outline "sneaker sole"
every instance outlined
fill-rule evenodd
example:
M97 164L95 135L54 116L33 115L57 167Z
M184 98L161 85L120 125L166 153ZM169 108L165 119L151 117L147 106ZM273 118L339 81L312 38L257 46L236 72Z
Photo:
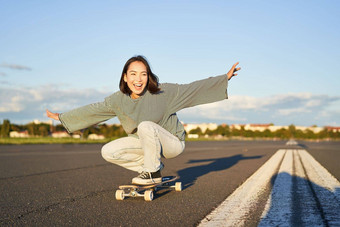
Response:
M132 179L132 184L143 185L148 185L157 184L162 182L162 178L155 178L151 180L149 179L145 180L141 179Z

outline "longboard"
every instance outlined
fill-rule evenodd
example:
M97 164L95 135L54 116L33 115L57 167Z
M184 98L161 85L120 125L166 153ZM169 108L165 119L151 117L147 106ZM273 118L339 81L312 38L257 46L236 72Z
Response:
M138 185L134 184L130 185L121 185L118 190L116 190L115 196L117 200L124 200L125 197L144 197L145 202L146 201L152 201L154 197L154 192L161 189L166 188L172 188L176 190L174 191L182 191L182 183L180 182L175 182L175 184L171 184L169 183L173 182L179 178L176 176L167 176L162 178L162 182L148 185Z

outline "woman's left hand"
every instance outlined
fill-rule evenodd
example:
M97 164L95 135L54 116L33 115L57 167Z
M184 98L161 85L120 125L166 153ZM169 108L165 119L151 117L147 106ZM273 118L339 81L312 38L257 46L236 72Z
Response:
M46 111L47 117L51 118L55 120L59 120L60 121L59 117L59 113L53 113L48 110L47 108Z
M228 78L229 81L233 76L239 75L234 73L238 71L242 68L238 67L240 68L236 68L236 66L240 63L238 62L234 64L227 74Z

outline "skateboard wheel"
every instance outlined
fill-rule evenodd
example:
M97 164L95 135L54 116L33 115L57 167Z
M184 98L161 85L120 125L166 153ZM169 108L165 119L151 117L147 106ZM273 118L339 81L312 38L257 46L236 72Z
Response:
M153 199L153 195L154 197L153 192L152 190L147 190L146 192L145 190L144 196L144 200L147 201L152 201Z
M175 191L179 191L177 192L182 191L182 183L180 182L176 182L175 185Z
M124 194L124 190L116 190L115 196L116 198L116 200L124 200L124 196L125 198Z

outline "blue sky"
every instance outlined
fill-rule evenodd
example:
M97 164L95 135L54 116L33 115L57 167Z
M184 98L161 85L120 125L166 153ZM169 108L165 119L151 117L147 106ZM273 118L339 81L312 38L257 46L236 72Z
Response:
M340 1L318 1L312 0L264 1L92 1L0 1L0 121L7 119L17 123L25 123L34 119L47 120L43 109L48 108L54 111L63 112L79 106L103 100L106 96L117 90L121 71L127 59L136 54L141 54L147 57L155 74L160 78L160 82L186 83L227 72L233 63L239 61L242 69L238 77L231 80L228 88L229 100L182 110L178 113L182 121L189 123L209 122L233 124L238 123L273 123L277 125L293 124L297 125L340 126L340 63L340 28Z

